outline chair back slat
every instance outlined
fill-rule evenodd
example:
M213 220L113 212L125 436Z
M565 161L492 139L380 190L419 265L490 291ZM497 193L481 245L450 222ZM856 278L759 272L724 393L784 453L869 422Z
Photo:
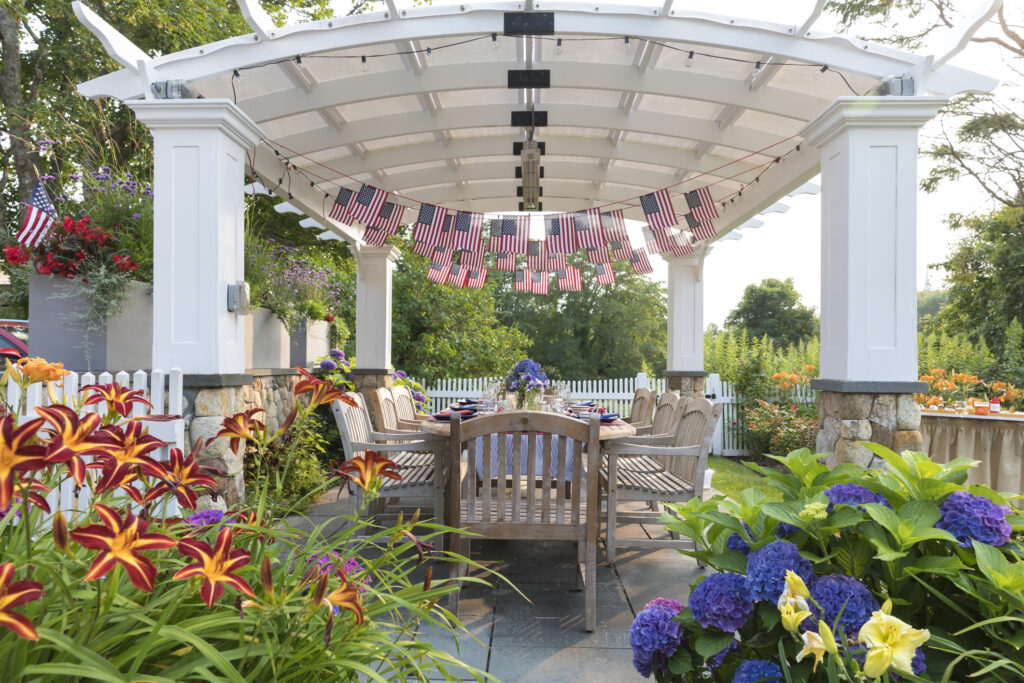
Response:
M513 443L512 463L510 489L512 498L512 508L511 513L512 521L519 521L521 512L521 500L523 495L521 486L522 470L522 444ZM499 458L504 461L504 455Z
M638 427L650 425L654 411L654 399L652 391L648 388L641 387L636 389L634 395L629 417L626 421L631 424Z
M537 452L535 439L529 439L527 445L527 477L525 485L526 505L526 523L534 523L536 520L535 511L536 491L536 460Z
M579 524L580 520L580 499L581 473L583 469L582 460L582 450L580 444L574 441L570 459L572 475L571 488L571 524Z
M551 470L552 455L551 450L551 434L544 434L542 438L541 479L541 494L542 498L541 517L541 523L548 523L550 520L550 500L551 480L550 476ZM532 440L536 438L536 433L531 433L528 437Z
M408 386L402 385L394 385L391 389L398 418L404 421L412 421L416 419L416 412L415 403L411 391Z
M377 420L377 431L383 432L394 431L398 431L398 417L394 400L392 395L391 388L385 387L381 387L372 391L370 395L374 406L374 410Z
M507 453L507 442L506 435L499 434L495 437L498 445L497 470L497 479L498 487L496 493L497 498L496 521L501 522L506 521L504 499L506 483L507 465L506 461ZM513 449L519 448L520 444L513 439ZM488 442L492 441L490 437L484 437Z
M658 407L653 420L652 434L656 435L660 434L673 433L673 429L676 425L677 416L676 412L679 401L679 395L673 392L667 392L658 400Z
M467 507L467 521L472 522L478 521L476 518L476 500L477 478L476 462L477 460L477 444L476 440L471 440L468 445L467 457L466 489ZM484 458L488 458L490 451L490 444L488 442L484 451Z
M566 474L566 439L560 438L558 441L557 450L556 481L555 485L556 507L556 523L561 524L565 523Z
M482 439L483 445L483 455L481 489L481 498L483 502L482 521L487 522L491 521L492 489L490 485L492 474L492 440L488 437ZM470 464L475 468L476 459Z
M361 455L363 451L354 451L352 443L357 442L368 442L370 434L366 423L368 419L365 414L365 403L361 395L354 393L348 393L345 395L356 401L357 406L352 406L340 400L334 401L332 409L339 432L345 459L350 460Z
M712 428L715 426L712 417L715 410L715 404L705 398L696 398L688 401L685 406L681 415L673 445L678 447L702 445L710 423ZM688 483L695 484L694 477L698 463L698 458L682 457L665 457L657 456L654 458L664 466L666 470L678 476Z

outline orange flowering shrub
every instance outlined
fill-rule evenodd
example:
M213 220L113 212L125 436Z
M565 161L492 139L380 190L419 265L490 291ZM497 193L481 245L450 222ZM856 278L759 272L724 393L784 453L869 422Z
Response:
M928 407L942 405L949 405L955 402L974 398L987 399L998 398L1004 410L1015 410L1021 407L1022 394L1020 389L1009 383L1001 381L986 382L975 375L937 368L931 368L927 373L920 376L919 380L928 384L929 392L916 395L917 401Z

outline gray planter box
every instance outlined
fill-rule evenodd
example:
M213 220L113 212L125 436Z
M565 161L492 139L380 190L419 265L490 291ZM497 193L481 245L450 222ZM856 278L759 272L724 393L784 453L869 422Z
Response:
M291 339L290 354L290 366L308 367L315 359L326 355L329 350L329 324L325 321L312 321L307 319L299 323L293 331Z
M289 367L291 341L285 327L275 315L267 309L256 308L246 317L245 326L246 354L246 369L273 369Z
M81 295L66 296L68 289L75 286L75 281L36 273L31 273L29 283L29 355L42 357L52 362L63 362L65 369L88 372L151 370L153 339L153 310L152 285L145 283L131 281L127 300L120 313L109 320L103 330L85 330L88 324L79 314L88 308Z

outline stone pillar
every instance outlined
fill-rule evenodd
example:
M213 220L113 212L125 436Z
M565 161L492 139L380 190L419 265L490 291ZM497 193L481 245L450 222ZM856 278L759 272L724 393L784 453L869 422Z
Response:
M916 247L917 142L919 127L932 118L945 101L942 97L839 97L801 131L806 143L820 151L822 178L822 216L821 377L811 383L818 391L819 424L818 452L835 452L832 461L871 465L872 456L858 441L875 441L895 450L920 448L919 413L912 396L926 386L917 380Z
M125 102L152 132L154 143L154 302L152 367L168 370L177 366L187 374L214 375L240 373L244 370L244 316L227 310L228 286L244 280L243 243L243 185L246 155L263 135L258 126L231 101L220 99L180 100L146 100Z
M668 389L687 395L703 396L706 373L704 369L703 332L703 285L702 280L703 254L696 254L692 256L672 258L668 263L668 298L667 311L668 345L666 377Z

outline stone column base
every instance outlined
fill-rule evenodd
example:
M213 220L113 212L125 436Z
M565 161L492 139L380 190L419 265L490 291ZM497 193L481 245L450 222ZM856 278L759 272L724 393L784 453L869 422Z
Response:
M678 391L681 396L689 396L703 398L705 394L706 373L698 374L672 374L666 373L666 388L670 391Z
M375 428L382 424L375 410L375 403L370 396L373 391L379 388L389 387L393 386L393 378L389 370L369 369L354 369L353 374L353 381L355 388L355 392L362 393Z
M908 450L923 450L922 437L919 430L921 415L912 393L845 393L823 390L818 392L817 400L819 427L816 443L817 453L831 453L826 462L830 467L849 462L865 467L880 467L885 463L858 442L865 441L877 443L897 452Z

